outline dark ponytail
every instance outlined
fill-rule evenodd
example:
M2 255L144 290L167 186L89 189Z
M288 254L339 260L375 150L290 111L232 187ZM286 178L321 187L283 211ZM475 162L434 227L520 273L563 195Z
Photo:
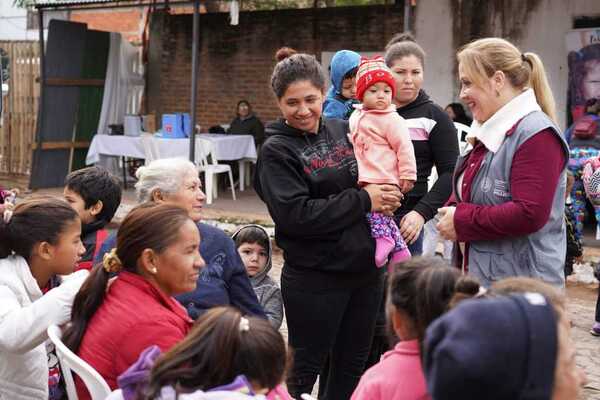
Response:
M203 314L185 339L159 358L152 368L149 385L141 398L150 400L158 397L163 386L172 386L176 391L189 392L196 390L207 390L232 382L237 375L244 375L250 381L264 388L273 389L283 381L289 362L289 358L284 339L278 331L273 328L267 320L256 317L243 317L239 311L231 307L215 307Z
M448 308L453 308L460 302L464 300L472 298L476 296L480 293L480 286L479 282L472 277L467 275L463 275L459 277L456 283L454 293L449 303Z
M71 321L63 336L64 343L74 352L78 352L82 340L90 320L102 304L107 290L107 286L110 274L122 270L137 274L137 261L145 249L151 249L159 254L178 239L178 233L181 226L190 218L185 210L176 206L164 204L147 203L136 207L125 217L118 231L117 238L117 248L105 255L104 262L95 266L75 297L72 310Z
M69 204L62 200L51 196L33 196L21 202L15 207L9 220L5 221L2 214L0 214L0 258L5 258L13 254L21 256L29 262L32 250L36 243L47 242L53 245L57 244L60 235L69 224L79 220L77 213Z
M396 309L404 312L411 320L415 334L420 342L423 340L427 327L437 318L447 311L451 302L458 292L465 294L470 293L474 295L479 291L479 284L473 278L461 276L460 270L450 267L439 258L427 257L416 257L397 266L391 276L388 289L388 300Z

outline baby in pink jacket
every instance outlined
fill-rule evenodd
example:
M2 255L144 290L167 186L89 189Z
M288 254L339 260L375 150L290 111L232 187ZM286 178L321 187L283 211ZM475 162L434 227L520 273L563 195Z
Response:
M403 193L410 191L416 180L416 165L414 151L405 120L399 116L392 102L395 92L395 82L391 72L385 65L383 58L377 57L373 59L362 59L357 74L356 95L361 104L353 106L357 109L350 116L350 135L358 165L359 185L374 184L389 184L398 186ZM400 233L399 229L392 217L376 212L366 214L376 243L376 251L375 260L378 267L385 265L390 257L392 263L401 262L411 257L410 252Z

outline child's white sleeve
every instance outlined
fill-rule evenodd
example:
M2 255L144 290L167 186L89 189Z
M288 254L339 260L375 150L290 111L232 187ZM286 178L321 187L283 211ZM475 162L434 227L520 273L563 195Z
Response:
M404 180L416 181L417 177L417 170L414 150L406 121L401 117L394 113L390 119L386 133L387 140L394 152L396 153L398 162L398 171L397 171L399 179Z
M89 271L82 270L74 273L59 286L49 291L43 296L26 307L22 307L12 289L6 285L0 286L0 351L11 353L20 354L27 352L44 342L47 338L46 329L52 324L60 325L69 321L74 298L82 284L89 274Z

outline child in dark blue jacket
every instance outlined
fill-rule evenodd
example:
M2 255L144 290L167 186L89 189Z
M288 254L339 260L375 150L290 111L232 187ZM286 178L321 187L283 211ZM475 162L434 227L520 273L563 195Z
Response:
M326 98L323 104L323 116L327 118L335 118L347 120L354 109L352 106L357 102L355 98L356 88L355 78L360 61L360 55L354 51L346 50L342 50L335 53L331 61L330 67L331 85L327 93Z

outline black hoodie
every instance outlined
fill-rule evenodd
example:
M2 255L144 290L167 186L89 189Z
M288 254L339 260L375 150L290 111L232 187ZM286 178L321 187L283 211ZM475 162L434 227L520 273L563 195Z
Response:
M374 241L371 237L365 214L370 211L371 203L367 192L357 188L357 163L347 136L349 130L347 121L332 119L322 119L317 135L290 127L282 120L269 124L266 129L267 139L261 149L258 159L254 185L258 194L266 204L275 224L276 243L283 249L285 262L282 281L294 282L300 285L307 284L314 288L345 287L357 284L364 284L378 277L380 270L374 265Z
M409 104L397 109L398 114L408 121L409 129L414 125L410 120L423 119L433 122L433 127L430 131L426 140L412 140L417 166L417 181L413 189L409 192L397 214L402 215L411 210L415 210L424 217L427 222L437 213L438 208L443 206L451 194L451 180L459 152L458 147L457 131L448 115L421 90L416 99ZM434 164L439 178L428 193L427 189L427 182Z

